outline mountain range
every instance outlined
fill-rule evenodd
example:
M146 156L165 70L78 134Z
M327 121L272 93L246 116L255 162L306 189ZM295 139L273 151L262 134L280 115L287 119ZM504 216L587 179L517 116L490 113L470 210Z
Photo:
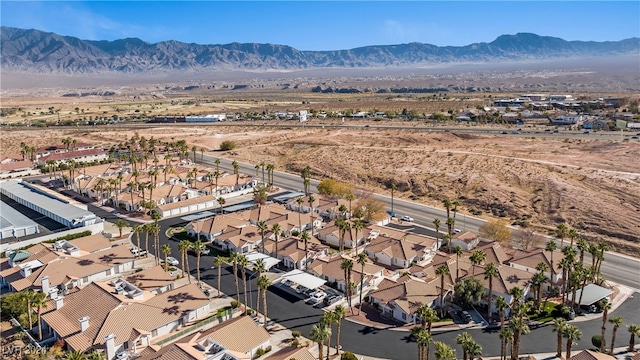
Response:
M514 61L638 54L640 50L640 38L632 38L619 41L596 42L590 41L568 41L558 38L527 33L500 36L490 43L475 43L464 46L438 46L416 42L407 44L368 46L345 50L323 51L302 51L286 45L247 43L233 43L221 45L205 45L175 41L151 43L135 38L129 38L112 41L92 41L31 29L23 29L1 26L0 31L0 62L2 69L22 72L79 74L115 72L124 73L224 70L243 70L256 71L318 69L325 68L363 68L415 66L449 63L473 63Z

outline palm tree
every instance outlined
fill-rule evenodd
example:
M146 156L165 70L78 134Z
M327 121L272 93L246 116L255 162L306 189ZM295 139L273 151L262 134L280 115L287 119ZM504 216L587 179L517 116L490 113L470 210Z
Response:
M456 256L456 283L459 279L459 257L463 254L463 250L461 246L457 245L453 248L453 252Z
M453 231L455 224L455 219L451 218L448 218L446 222L448 230L448 234L447 243L448 252L451 253L452 251L451 246L451 242L453 235Z
M395 185L395 180L392 179L390 187L391 191L391 212L393 212L394 208L394 192L397 188L396 183Z
M65 354L67 355L63 358L66 360L87 360L87 354L81 351L75 351L75 350Z
M478 265L482 264L486 259L486 252L482 250L475 250L470 257L470 260L473 265L472 268L472 276L475 276L475 267Z
M258 221L256 225L260 231L261 237L261 245L262 251L264 254L265 250L265 233L268 229L268 225L267 225L266 221Z
M434 343L436 350L434 356L435 354L436 359L441 360L456 360L456 357L455 350L445 343L436 341Z
M536 308L541 309L542 304L541 300L542 294L542 288L544 284L547 280L547 278L543 271L537 271L533 276L531 280L531 283L536 292Z
M550 252L550 273L551 277L550 281L552 289L554 288L555 279L553 278L555 271L553 256L554 253L557 249L557 244L555 240L550 240L546 243L545 248L545 250L549 252Z
M168 271L168 263L167 259L169 254L171 253L171 249L169 245L167 244L163 244L161 248L161 252L163 253L164 257L164 270L167 271Z
M308 270L309 257L308 256L308 241L312 238L306 230L304 232L303 230L300 236L300 239L304 241L305 261L305 271Z
M614 353L614 349L616 334L618 329L623 323L622 319L619 315L615 317L611 318L607 321L612 324L613 324L612 337L612 339L610 347L610 354L613 355Z
M178 245L178 248L181 255L181 262L182 260L181 268L183 276L188 276L188 275L185 271L185 264L187 261L187 253L190 248L191 248L192 244L189 240L181 240Z
M356 219L352 221L352 223L351 227L354 231L355 247L355 253L358 254L358 251L359 233L364 227L364 222L359 219Z
M488 263L485 268L485 274L484 279L488 280L489 284L488 303L488 310L487 315L490 322L491 322L492 316L493 292L492 294L493 286L493 278L499 276L498 270L494 263Z
M243 286L244 300L245 308L247 307L248 303L247 281L246 278L246 268L249 263L248 259L247 258L244 254L242 254L238 256L238 265L240 265L242 273Z
M562 332L562 336L567 339L566 348L566 359L571 359L571 350L573 342L580 339L582 335L582 333L576 325L569 324L564 327Z
M629 346L628 350L629 352L633 352L634 351L635 343L635 338L636 336L640 336L640 326L639 326L635 324L631 324L627 326L627 329L630 334Z
M318 360L324 360L323 357L324 344L331 336L331 329L322 321L318 324L313 326L309 335L309 338L317 343L319 348L319 353Z
M568 325L567 321L563 318L559 317L554 319L553 324L552 324L554 328L553 331L557 333L557 344L556 357L561 358L562 356L562 340L564 328Z
M441 224L441 220L437 218L436 217L433 221L434 226L436 231L436 238L438 242L438 249L442 245L440 241L441 240L439 234L439 228Z
M353 311L351 303L351 271L353 267L353 260L348 258L344 258L342 262L340 268L344 271L344 275L345 285L344 283L345 291L345 295L347 298L347 303L349 308L351 312Z
M122 238L123 234L123 229L126 227L130 227L130 224L124 220L122 219L118 219L115 224L119 231L119 237Z
M576 229L574 228L570 228L567 234L571 241L569 246L572 248L573 248L574 242L579 236L579 235Z
M217 276L217 294L219 298L221 295L221 268L224 263L225 263L226 259L225 257L218 255L214 258L214 266L216 266L218 271Z
M472 340L472 341L467 344L466 347L466 351L471 360L482 356L482 346L477 342Z
M223 214L223 207L226 202L226 199L222 197L218 197L220 198L217 198L217 202L219 203L220 207L220 214Z
M266 328L267 322L267 300L266 291L270 283L268 279L265 275L263 275L258 279L257 284L261 291L262 292L263 306L264 325Z
M589 251L589 245L585 239L581 238L579 238L577 242L577 248L580 252L580 262L584 268L584 253Z
M431 335L423 328L419 327L415 327L412 331L412 334L418 345L418 360L428 360L429 356L429 346L433 339Z
M365 273L364 272L364 267L367 262L368 262L368 258L366 254L364 252L357 255L357 263L361 265L360 287L359 296L359 301L358 316L360 313L360 311L362 307L362 297L364 288L363 287Z
M259 279L266 270L266 265L263 259L257 259L253 265L253 269L257 275L257 279ZM261 293L260 289L257 289L256 310L257 313L259 313L260 305L260 297Z
M513 344L511 354L511 360L518 360L521 336L529 333L530 329L527 323L527 319L526 315L529 310L528 303L524 301L523 290L516 286L509 291L513 298L513 303L512 308L513 316L510 323L513 331Z
M607 323L608 312L611 308L612 307L610 303L606 297L599 302L599 306L603 311L602 321L601 334L601 342L599 350L600 352L604 352L603 351L605 343L606 321Z
M463 360L468 360L467 346L469 342L473 341L472 337L466 332L457 335L455 339L457 344L462 346L463 354Z
M275 237L275 254L276 260L278 257L278 249L279 237L282 230L280 225L278 223L274 223L271 230L274 233Z
M232 266L235 284L236 290L236 295L238 304L240 304L239 284L238 281L237 266L239 258L239 254L235 252L232 252L229 257L229 259L232 263Z
M152 231L152 228L150 228L154 225L150 223L145 223L147 224L142 225L143 230L145 233L146 234L145 239L145 248L146 252L145 257L148 257L150 252L149 249L149 235ZM156 266L157 264L157 258L156 260Z
M501 331L500 331L499 335L501 342L501 360L506 360L508 351L507 350L507 345L512 342L513 338L513 332L511 328L507 327L502 327Z
M339 354L340 352L340 344L341 324L342 320L346 317L346 312L345 308L341 305L337 305L334 309L333 312L336 323L337 328L336 329L336 353Z
M336 320L335 315L333 312L329 311L324 313L322 318L321 321L322 322L326 324L330 331L332 330L332 324L337 323L337 318ZM331 335L327 340L327 349L326 360L329 360L329 358L331 350ZM336 351L339 352L339 350Z
M237 161L234 160L232 163L233 170L236 177L235 185L238 186L239 180L239 167L240 167Z
M315 227L314 224L314 214L315 212L313 206L316 199L315 196L311 195L308 196L308 201L310 210L311 222L311 236L313 236Z
M446 264L442 264L436 269L435 274L441 278L440 285L440 297L439 301L440 311L440 317L444 317L444 279L445 275L449 275L451 273L450 272L447 265Z
M35 296L35 292L33 290L29 289L22 293L23 298L26 303L26 307L28 320L28 328L30 332L33 327L32 314L33 313L32 304Z
M140 249L141 249L140 238L140 234L143 230L143 227L140 225L134 225L132 228L132 232L136 235L137 243L137 248ZM138 251L135 256L137 259L139 252Z
M495 305L500 317L501 328L504 328L505 322L505 312L508 308L509 310L509 305L505 299L504 297L500 296L496 298Z
M38 321L37 319L38 327L38 332L39 340L43 341L42 326L41 316L42 314L42 309L47 309L47 294L40 292L35 293L32 299L32 306L35 306L37 309L37 313Z
M298 214L299 226L298 228L301 233L302 231L301 220L302 206L301 206L304 201L303 197L301 196L299 196L296 200L296 202L298 206Z
M564 248L564 238L568 237L569 228L566 223L562 223L557 226L556 232L556 236L561 240L560 248Z

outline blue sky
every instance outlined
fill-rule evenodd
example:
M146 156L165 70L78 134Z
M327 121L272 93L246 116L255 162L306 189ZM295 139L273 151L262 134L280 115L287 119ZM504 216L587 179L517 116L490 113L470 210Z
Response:
M252 42L290 45L300 50L327 50L348 49L363 46L420 42L443 46L459 46L479 42L490 42L500 35L527 32L573 40L614 41L640 36L640 1L356 1L65 1L2 1L0 3L0 21L3 26L30 28L92 40L113 40L133 36L152 43L167 40L174 40L204 44L224 44L232 42Z

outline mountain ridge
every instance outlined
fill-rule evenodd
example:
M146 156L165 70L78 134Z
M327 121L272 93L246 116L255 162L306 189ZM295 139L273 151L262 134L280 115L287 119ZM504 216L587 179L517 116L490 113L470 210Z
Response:
M303 51L287 45L263 43L197 44L171 40L151 44L138 38L129 38L114 40L86 40L33 29L24 29L2 26L0 30L0 38L2 42L0 64L3 70L59 74L174 72L180 71L237 70L264 71L271 70L294 70L332 68L368 68L468 62L491 62L619 55L636 54L640 51L640 38L631 38L618 41L567 41L560 38L527 33L500 36L491 42L483 42L460 46L439 46L417 42L400 44L364 46L350 49L321 51Z

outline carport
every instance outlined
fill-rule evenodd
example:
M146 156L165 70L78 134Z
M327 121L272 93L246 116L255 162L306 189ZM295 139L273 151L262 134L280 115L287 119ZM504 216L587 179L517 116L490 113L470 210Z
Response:
M316 289L325 284L326 280L322 279L298 269L296 269L282 275L278 280L283 282L288 280L299 285L301 285L308 289Z
M268 271L272 267L278 264L282 260L279 260L266 254L261 253L257 252L254 252L246 254L247 261L253 265L254 265L257 260L262 259L265 265L265 270Z
M595 284L589 284L582 289L576 290L576 299L582 301L577 305L590 305L595 303L608 296L613 293L613 291ZM571 301L572 299L571 293L569 297ZM581 300L581 294L583 295Z

